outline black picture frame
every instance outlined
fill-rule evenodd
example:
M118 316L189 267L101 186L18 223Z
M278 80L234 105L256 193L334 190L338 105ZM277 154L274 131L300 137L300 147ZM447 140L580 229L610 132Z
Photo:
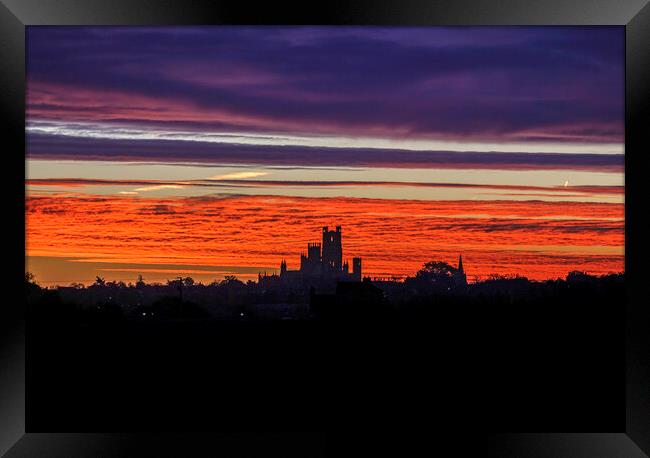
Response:
M24 240L24 157L17 152L24 151L25 91L25 27L31 25L137 25L274 24L423 25L623 25L626 32L626 131L625 135L626 237L625 264L628 295L626 299L625 410L625 430L557 433L553 431L488 434L488 455L497 457L642 457L650 454L650 356L648 349L650 316L643 299L648 227L645 216L644 172L648 170L648 154L642 150L650 144L648 82L650 78L650 7L647 0L506 0L498 2L487 0L425 1L403 0L399 2L360 1L308 3L283 6L273 2L257 5L234 1L118 0L3 0L0 4L0 54L3 67L0 77L0 105L5 121L3 133L5 160L11 172L5 179L5 203L9 231L5 252L10 252L6 264L12 263L10 284L22 284L24 271L24 246L13 240ZM31 456L214 456L223 451L228 455L251 456L256 451L301 456L342 455L346 449L333 452L327 437L319 434L236 434L216 433L207 435L63 434L45 434L26 430L25 347L25 320L22 294L2 305L0 352L0 453L10 457ZM430 431L415 434L411 439L429 435ZM478 441L484 446L484 435Z

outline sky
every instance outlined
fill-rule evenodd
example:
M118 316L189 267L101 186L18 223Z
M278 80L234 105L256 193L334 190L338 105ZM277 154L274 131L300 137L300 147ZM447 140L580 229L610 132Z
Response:
M26 266L42 284L91 283L95 276L133 282L139 273L153 282L185 274L205 282L233 274L244 280L256 277L258 271L276 272L282 258L294 269L307 242L317 241L322 225L342 225L344 257L363 256L365 274L374 277L413 275L427 260L455 262L461 252L470 281L495 273L524 275L534 279L558 278L575 269L597 274L624 271L624 29L620 27L134 27L28 27L27 31L26 195Z

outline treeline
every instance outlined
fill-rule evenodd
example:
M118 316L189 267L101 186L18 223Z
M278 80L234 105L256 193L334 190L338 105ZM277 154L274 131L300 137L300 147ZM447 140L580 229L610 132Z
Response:
M308 313L308 291L292 288L261 287L257 282L249 281L243 282L233 276L227 276L223 279L206 284L196 282L190 277L179 278L165 283L146 283L140 275L135 283L108 281L99 276L92 285L73 284L66 287L42 288L31 274L27 273L25 277L28 304L45 312L49 309L75 309L78 316L90 319L101 317L103 319L120 317L140 320L190 318L251 318L282 317L301 318Z
M68 287L42 288L30 272L25 275L27 302L33 314L47 320L67 317L76 321L111 321L127 319L147 320L219 318L242 319L269 318L302 319L323 316L388 316L419 317L444 314L475 313L512 306L521 307L574 307L587 301L593 304L624 297L624 273L595 276L579 271L572 271L564 279L533 281L521 276L491 275L485 280L468 284L458 284L453 266L439 261L427 262L414 276L401 281L372 281L366 277L361 283L343 282L325 295L303 287L291 287L278 283L243 282L232 276L207 284L196 282L190 277L179 278L163 284L147 284L140 275L135 283L109 282L99 276L92 285L74 284ZM314 313L314 304L318 305L318 313Z

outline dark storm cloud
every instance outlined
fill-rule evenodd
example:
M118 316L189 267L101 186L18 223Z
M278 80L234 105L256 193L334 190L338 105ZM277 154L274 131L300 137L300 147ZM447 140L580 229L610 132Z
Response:
M623 29L615 27L473 28L259 28L213 27L206 28L30 27L28 33L29 114L31 118L83 119L89 111L106 119L121 119L137 123L178 123L199 128L245 128L250 131L321 132L367 135L537 140L551 138L566 140L622 142L623 127ZM107 93L124 95L126 101L116 105L104 100ZM208 121L213 113L219 113L219 120Z

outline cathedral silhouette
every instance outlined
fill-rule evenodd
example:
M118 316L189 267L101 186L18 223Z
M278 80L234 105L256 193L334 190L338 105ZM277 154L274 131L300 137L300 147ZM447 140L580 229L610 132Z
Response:
M286 260L282 260L280 266L280 275L258 274L258 282L262 285L280 284L289 287L312 286L322 290L335 286L337 282L360 282L362 278L362 260L359 256L352 259L352 271L348 261L343 261L342 238L341 226L336 226L335 230L330 230L326 225L322 230L322 242L308 243L306 252L302 252L300 256L300 268L296 270L288 270Z
M322 242L308 242L306 252L302 252L300 256L300 268L296 270L288 270L286 260L281 261L279 275L258 274L258 283L262 286L282 285L288 288L303 287L314 287L320 291L332 289L339 282L360 282L362 278L362 257L353 257L351 272L348 260L343 261L342 238L341 226L336 226L335 230L329 230L329 226L323 226L322 231ZM459 286L467 284L466 275L463 269L462 254L459 258L458 267L453 276L454 283Z
M336 226L335 230L330 230L326 225L322 230L322 243L308 243L307 252L301 253L299 270L287 270L286 260L281 261L280 272L280 279L291 280L307 279L320 280L353 281L361 281L362 275L362 260L359 256L352 259L352 272L350 272L348 261L343 262L342 239L341 226Z

